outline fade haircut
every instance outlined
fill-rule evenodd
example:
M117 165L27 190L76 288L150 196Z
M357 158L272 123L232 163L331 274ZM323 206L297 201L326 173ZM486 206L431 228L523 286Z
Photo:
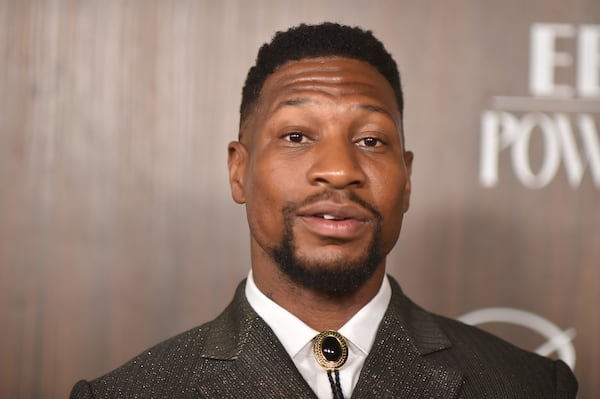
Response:
M259 49L255 65L249 69L242 92L242 99L240 109L240 134L244 123L251 113L257 101L265 81L277 68L291 61L321 57L334 56L341 56L366 62L377 69L382 76L386 79L394 91L401 117L403 116L403 96L399 73L396 63L380 41L370 31L366 31L358 27L352 27L329 22L325 22L317 25L302 24L285 31L279 31L273 37L270 43L266 43Z

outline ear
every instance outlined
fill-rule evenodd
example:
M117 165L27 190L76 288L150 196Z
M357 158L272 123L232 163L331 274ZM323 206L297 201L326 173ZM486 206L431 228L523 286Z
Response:
M404 151L404 161L406 168L406 177L404 191L404 197L403 212L407 212L409 208L412 185L411 181L413 158L414 160L414 154L410 151Z
M242 205L246 201L245 194L245 180L248 163L248 151L242 143L238 141L234 141L228 144L228 160L229 180L232 197L235 202Z

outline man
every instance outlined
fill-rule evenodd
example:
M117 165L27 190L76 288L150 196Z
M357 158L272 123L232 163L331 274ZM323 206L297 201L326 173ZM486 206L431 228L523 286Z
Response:
M528 353L473 327L426 312L405 297L396 282L385 274L385 260L398 238L404 214L409 206L413 154L405 149L403 129L403 97L396 64L378 40L361 29L326 23L314 26L302 25L280 33L260 49L255 66L250 69L242 95L239 141L229 143L228 165L233 200L245 205L251 234L251 271L246 281L241 283L231 304L217 319L157 345L108 375L90 382L80 382L73 388L71 398L502 398L574 398L578 385L566 364Z

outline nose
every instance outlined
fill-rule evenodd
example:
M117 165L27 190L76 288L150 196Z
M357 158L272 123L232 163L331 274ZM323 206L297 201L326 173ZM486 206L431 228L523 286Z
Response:
M350 187L362 187L367 179L360 161L360 155L356 146L352 143L337 140L330 143L319 143L314 150L314 156L308 172L308 178L311 184L316 185L324 185L330 188L339 189Z

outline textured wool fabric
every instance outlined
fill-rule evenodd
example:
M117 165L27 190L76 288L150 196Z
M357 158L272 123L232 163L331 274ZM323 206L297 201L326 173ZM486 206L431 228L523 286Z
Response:
M499 398L523 399L576 398L577 383L570 369L562 361L555 361L527 352L476 328L424 311L408 299L391 277L392 299L377 333L374 345L366 361L352 399L393 398L466 399ZM90 382L80 381L73 389L70 399L147 398L316 398L273 333L245 300L243 281L238 288L232 302L220 316L212 321L161 343L108 374Z

